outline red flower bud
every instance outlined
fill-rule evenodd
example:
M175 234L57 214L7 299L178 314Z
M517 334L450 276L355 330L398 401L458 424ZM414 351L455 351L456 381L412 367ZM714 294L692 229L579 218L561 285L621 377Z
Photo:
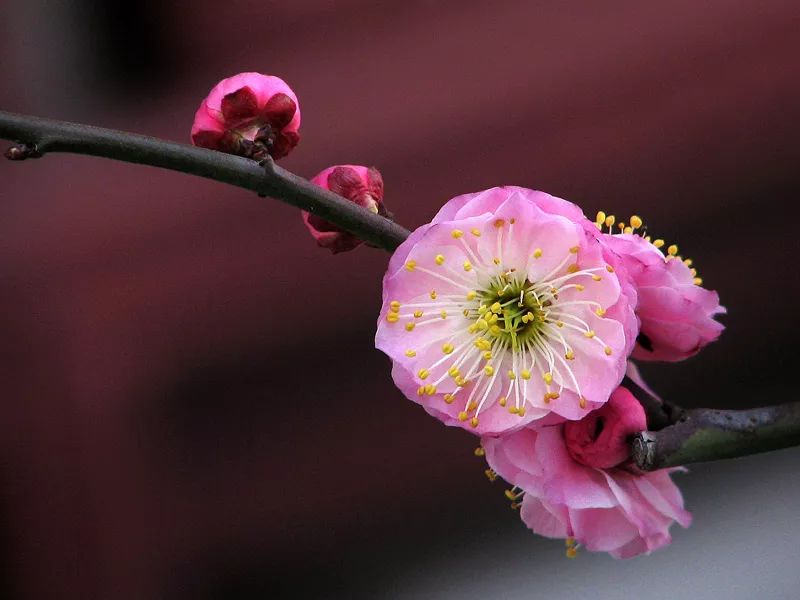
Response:
M383 181L378 169L352 165L341 165L327 168L313 178L312 182L341 196L370 211L383 216L390 216L383 206ZM312 236L316 239L319 246L327 248L336 253L352 250L361 244L362 240L313 214L303 211L303 219Z
M288 154L299 141L300 112L297 98L289 86L280 78L251 72L243 73L220 81L203 101L196 113L191 133L192 141L195 145L260 160L269 156L278 159Z

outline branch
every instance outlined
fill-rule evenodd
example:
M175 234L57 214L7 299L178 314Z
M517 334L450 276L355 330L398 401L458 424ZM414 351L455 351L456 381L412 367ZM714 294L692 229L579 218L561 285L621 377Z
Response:
M682 412L676 422L658 431L647 431L637 434L632 441L632 453L634 461L639 468L645 471L694 463L738 457L800 445L800 401L781 405L747 410L688 409Z
M36 158L48 153L63 152L96 156L169 169L223 182L275 198L317 215L377 247L392 251L409 236L408 231L390 220L370 212L343 198L281 168L269 160L262 166L252 160L224 153L139 135L91 126L22 115L0 111L0 137L19 142L6 153L6 157L13 160ZM672 405L649 401L646 405L649 427L659 430L638 433L632 443L633 457L638 467L646 471L660 468L740 456L800 445L800 403L796 403L743 411L726 411L706 409L682 410Z
M373 245L392 251L410 234L407 230L382 216L377 215L274 164L270 158L263 167L252 160L224 153L135 134L91 126L22 115L0 111L0 138L20 142L6 153L7 158L18 160L38 157L48 153L63 152L96 156L164 168L200 176L254 191L263 196L270 196L317 215Z

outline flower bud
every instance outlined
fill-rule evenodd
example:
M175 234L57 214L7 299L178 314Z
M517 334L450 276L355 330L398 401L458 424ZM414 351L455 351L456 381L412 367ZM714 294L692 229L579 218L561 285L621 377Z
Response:
M325 169L312 179L312 183L331 191L372 212L384 216L390 216L383 204L383 182L380 172L373 167L350 165L340 165ZM319 246L330 249L333 254L351 250L362 244L362 240L313 214L303 211L302 215L305 224L312 236L316 239Z
M635 433L646 429L646 417L642 406L629 390L620 386L612 394L608 402L579 421L567 422L564 426L564 436L568 452L574 460L587 466L603 469L612 468L626 461L630 456L630 446L628 438Z
M278 77L249 72L236 75L219 82L202 102L195 115L191 136L194 145L260 160L270 156L276 160L286 155L299 143L300 112L297 97L288 85Z

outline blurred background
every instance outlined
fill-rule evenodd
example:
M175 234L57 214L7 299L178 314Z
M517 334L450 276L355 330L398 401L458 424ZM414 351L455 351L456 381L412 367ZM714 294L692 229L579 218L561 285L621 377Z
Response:
M563 542L535 538L508 507L501 482L487 483L471 435L441 426L393 388L388 360L372 347L386 252L365 248L335 258L314 245L295 209L238 189L176 173L85 157L52 155L38 161L0 162L0 380L0 596L18 598L535 598L548 593L613 598L796 598L800 581L797 450L696 467L678 479L696 523L664 551L626 562L583 553L573 562L564 558ZM747 407L795 399L792 374L797 337L796 190L800 181L800 7L796 1L695 0L594 2L264 1L131 2L32 0L0 3L0 108L128 130L186 142L196 106L218 79L249 69L280 75L297 91L302 109L301 145L281 164L306 178L335 163L375 164L385 176L388 208L409 228L423 224L452 196L504 183L538 188L579 203L591 217L599 208L623 217L640 213L654 233L678 244L730 310L721 340L682 365L646 365L643 372L664 396L686 406Z

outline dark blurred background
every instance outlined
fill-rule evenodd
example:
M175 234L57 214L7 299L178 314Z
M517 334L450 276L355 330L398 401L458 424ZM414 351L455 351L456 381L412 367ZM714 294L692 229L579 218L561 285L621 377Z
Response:
M0 596L19 598L532 598L549 593L607 598L796 598L800 579L797 450L698 467L678 478L696 524L658 554L626 562L585 554L568 562L561 542L536 539L507 507L500 482L488 484L471 435L444 427L398 393L391 383L388 360L372 347L386 252L364 248L335 258L314 246L294 209L238 189L175 173L84 157L52 155L38 161L0 164L0 367L4 403L0 416ZM678 244L730 310L721 340L687 363L643 368L661 394L686 406L745 407L791 400L797 340L796 190L800 181L800 7L796 1L693 0L600 2L264 1L129 2L32 0L0 3L0 108L124 129L186 142L196 106L218 79L249 69L279 75L293 85L303 109L302 143L283 165L307 178L331 164L358 163L379 166L386 181L388 206L404 226L420 226L451 196L500 184L521 184L574 200L591 216L600 208L625 218L640 213L656 234Z

